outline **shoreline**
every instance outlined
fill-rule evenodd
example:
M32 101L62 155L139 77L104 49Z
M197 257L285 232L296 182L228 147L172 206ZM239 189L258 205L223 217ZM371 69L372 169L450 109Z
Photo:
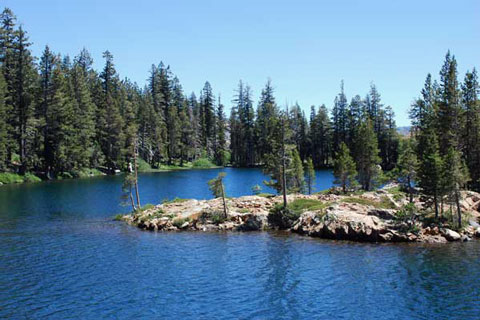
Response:
M124 174L124 172L109 174L96 170L100 173L97 173L88 175L84 175L76 177L66 177L51 179L43 179L36 175L32 173L28 173L25 175L21 175L11 172L0 172L0 175L6 174L14 176L15 180L10 182L4 182L0 181L0 186L13 185L20 185L28 183L39 183L53 181L73 180L82 179L87 179L100 177L107 176L113 176L120 175ZM226 168L221 166L205 167L182 167L172 166L172 168L155 169L143 170L137 173L157 173L178 171L197 170L219 169ZM35 177L32 179L28 179L28 177Z
M246 196L227 199L228 211L227 218L222 215L222 202L220 198L210 200L176 199L155 206L151 205L133 214L119 215L116 219L143 230L162 232L188 231L203 232L218 232L235 231L239 232L277 230L283 230L301 235L325 239L375 243L396 242L439 243L458 241L468 241L480 237L480 211L480 194L469 191L464 192L462 203L468 225L458 230L443 217L440 222L434 222L429 215L423 216L417 215L405 216L404 209L408 202L404 194L390 188L361 194L341 195L330 193L323 193L311 195L288 195L289 207L293 207L294 214L283 228L279 228L269 211L282 201L281 196ZM414 206L420 210L425 204L415 197Z

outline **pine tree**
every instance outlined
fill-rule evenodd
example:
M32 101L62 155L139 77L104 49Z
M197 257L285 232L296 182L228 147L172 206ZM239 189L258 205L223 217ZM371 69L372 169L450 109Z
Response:
M295 147L288 144L291 134L288 123L287 111L278 117L272 118L270 119L269 123L271 131L269 132L270 138L270 144L271 152L263 155L264 163L263 172L270 177L270 180L264 181L265 185L273 188L278 192L283 194L283 207L287 208L287 191L292 188L287 184L292 181L292 176L293 170L291 170L292 164L292 151Z
M333 143L332 147L334 152L338 151L342 142L346 142L347 138L347 133L348 111L348 104L347 99L344 92L344 85L342 80L341 85L341 91L335 99L334 107L332 111L332 115L333 139Z
M167 130L168 152L168 162L170 165L177 156L179 151L180 140L181 136L180 131L180 123L178 114L183 105L183 91L178 79L175 77L171 79L169 67L166 69L161 67L160 69L162 88L161 92L163 97Z
M230 118L232 162L233 163L238 166L251 166L255 164L255 114L253 108L253 103L251 97L251 90L249 86L240 81L233 101L234 105L232 109Z
M383 111L383 105L381 102L381 96L373 82L370 87L370 91L365 100L366 112L372 122L373 127L374 131L377 135L380 130L380 118L379 116L382 109Z
M367 119L360 125L356 143L357 148L355 161L357 166L359 181L363 189L368 191L377 184L379 183L378 178L381 176L380 157L378 156L379 152L377 138L373 129L371 120Z
M348 110L347 121L347 128L348 130L347 135L347 139L346 144L350 150L354 150L355 146L354 144L357 138L356 136L360 124L365 115L363 113L364 107L364 102L358 94L351 100Z
M319 108L318 113L311 115L311 127L310 132L311 150L312 158L315 167L325 167L329 165L329 160L331 155L332 143L332 135L331 124L327 109L324 104Z
M418 184L424 194L431 197L433 201L435 212L435 218L438 219L439 212L438 207L439 201L442 196L442 174L443 162L439 152L438 141L434 129L430 129L421 132L420 134L419 141L422 141L421 145L425 148L422 152L422 156L419 160L418 177Z
M355 178L357 174L354 161L350 155L350 152L347 145L345 143L341 143L340 148L336 155L334 162L334 170L333 172L335 179L334 183L340 185L344 194L356 184Z
M207 81L204 86L200 99L200 116L202 145L207 154L208 157L213 158L214 154L213 146L215 137L214 135L215 119L215 109L214 102L215 100L210 83Z
M471 176L471 182L470 187L475 190L480 190L480 102L478 95L480 88L478 81L477 73L475 69L471 72L467 72L462 89L462 101L465 118L465 124L462 139L464 142L463 154Z
M424 130L434 125L435 120L435 102L434 91L432 83L432 79L430 74L428 74L425 83L424 87L422 90L422 98L415 101L411 108L410 113L410 118L412 121L413 128L413 132L420 130Z
M99 113L97 127L97 132L99 136L100 145L105 156L105 164L111 172L121 166L121 159L124 142L123 128L124 124L119 109L119 83L118 76L114 67L113 57L108 50L103 55L106 61L103 71L100 76L102 80L102 96L103 98L99 107Z
M307 188L308 194L311 194L315 187L314 188L316 177L312 158L310 157L306 159L305 166L305 183Z
M273 152L271 141L276 138L277 131L279 122L279 114L273 94L273 88L269 80L262 91L257 110L256 132L257 140L257 151L260 162L265 162L265 157Z
M465 165L461 158L460 153L452 147L450 147L445 157L443 169L443 184L444 190L448 197L449 201L455 204L457 210L458 226L460 229L462 225L462 214L460 204L461 196L460 191L466 184L469 180L468 170Z
M224 217L227 218L227 210L225 189L223 181L224 177L225 179L226 173L224 172L220 172L217 177L213 179L208 182L209 188L212 192L215 198L222 198L224 213Z
M34 93L37 74L34 67L33 58L29 49L30 44L26 34L21 27L15 33L15 37L12 45L14 49L13 56L14 66L13 71L13 75L8 75L11 81L7 82L8 100L12 107L12 118L11 127L14 129L13 134L17 142L17 146L16 150L20 158L20 166L19 171L22 175L36 163L34 148L32 147L34 139L36 135L36 125L34 119Z
M219 98L217 107L216 124L217 129L216 132L217 137L216 138L216 146L215 161L217 165L221 166L225 166L229 159L227 150L226 139L226 130L225 115L223 111L224 107Z
M73 152L77 146L75 139L74 119L75 117L73 100L70 93L66 77L62 69L58 67L55 67L51 78L53 95L46 112L47 126L48 130L46 136L48 144L51 148L51 169L54 175L58 176L65 172L71 172L75 167Z
M160 77L158 69L155 65L152 65L149 81L148 91L149 95L144 97L144 101L142 113L142 125L144 142L142 142L142 152L145 158L148 158L151 165L157 167L166 153L167 130L165 122L165 114L161 104L162 96L160 85Z
M462 126L462 113L460 101L461 94L460 96L459 86L457 78L457 65L455 57L450 55L449 51L446 56L444 64L440 73L441 78L440 85L441 92L440 99L438 106L438 125L437 129L439 134L439 146L441 155L445 155L450 147L458 148L460 145L460 129Z
M183 106L180 110L178 116L179 120L180 132L180 164L182 167L185 161L189 161L194 158L195 148L195 142L194 129L192 124L193 120L193 116L192 111L189 106L187 99L183 99Z
M302 162L298 151L295 147L292 151L291 158L292 156L290 171L291 169L291 178L287 185L289 192L297 193L301 193L304 191L305 187L304 172Z
M201 134L200 108L200 106L194 93L192 93L188 99L188 103L190 112L190 119L192 126L192 132L193 130L192 137L193 155L193 159L197 159L201 157L202 153Z
M70 72L72 97L74 97L74 114L75 112L74 122L76 146L75 162L77 168L85 168L98 166L97 159L94 159L95 139L95 121L96 107L93 102L89 88L88 79L89 67L78 62L75 62Z
M127 198L128 200L129 198L132 209L132 214L136 212L136 211L140 208L136 206L133 195L133 189L135 185L135 176L133 172L129 172L124 175L124 177L122 185L122 190L121 199L123 200L122 205L128 205Z
M231 161L232 165L237 166L241 166L241 155L242 157L241 148L242 143L241 138L241 126L238 113L238 107L235 105L231 108L229 121L230 135L230 147Z
M388 105L384 110L380 110L378 117L379 126L379 130L377 134L380 153L380 156L382 160L382 168L387 171L392 170L395 166L397 162L398 158L399 136L397 130L394 118L394 114L392 108Z
M403 183L409 195L409 200L411 204L413 201L413 188L412 183L416 180L418 167L419 164L417 158L413 144L413 139L408 139L403 142L402 152L399 157L397 165L399 173L399 178Z
M8 150L9 140L7 122L7 109L5 100L6 92L6 86L3 74L3 70L0 69L0 171L6 170L8 165Z
M54 102L54 98L56 94L56 88L53 81L54 68L59 68L57 57L51 52L48 46L46 46L40 61L40 86L41 94L39 106L37 111L37 115L41 120L39 130L43 136L43 155L44 170L47 178L51 178L51 176L54 164L54 149L53 145L55 142L55 132L53 132L52 123L52 119L48 118L51 113L50 108Z

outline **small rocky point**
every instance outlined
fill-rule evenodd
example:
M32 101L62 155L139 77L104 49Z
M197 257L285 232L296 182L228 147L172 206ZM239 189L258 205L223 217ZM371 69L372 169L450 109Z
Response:
M332 193L309 195L288 195L288 202L298 199L311 199L320 201L324 205L320 208L303 211L288 229L292 232L319 238L368 242L408 242L441 243L452 241L468 241L474 238L480 238L480 194L469 191L463 191L461 205L468 226L458 231L452 230L451 223L446 222L434 224L418 216L411 219L398 219L398 214L403 206L409 202L406 198L390 192L392 185L373 192L367 192L361 195L347 196ZM155 231L178 231L182 230L199 231L253 231L275 229L269 222L268 216L271 208L282 202L282 197L243 196L243 197L227 199L228 213L226 218L223 214L222 199L204 200L179 200L165 203L134 214L122 216L122 220L141 229ZM417 196L414 201L415 208L422 209L426 204ZM386 200L389 204L387 209L384 205Z

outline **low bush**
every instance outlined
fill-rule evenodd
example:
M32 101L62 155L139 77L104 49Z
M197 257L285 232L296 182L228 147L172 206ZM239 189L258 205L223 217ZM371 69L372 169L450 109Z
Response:
M200 158L196 160L195 160L192 165L195 168L213 168L216 166L207 158Z
M417 211L417 209L413 203L408 203L408 204L404 206L399 210L397 211L396 216L396 220L398 221L402 221L415 220Z
M218 224L217 225L226 221L226 219L223 212L219 211L205 211L200 215L199 220L203 223L207 223L205 222L210 221L214 224Z
M290 228L293 224L299 217L301 213L293 211L289 207L285 208L282 204L276 204L270 211L268 215L268 221L270 225L281 230Z
M142 158L138 157L137 160L137 168L138 172L151 172L152 170L152 168L149 163L148 163L144 160Z
M122 214L118 214L114 216L113 220L116 221L121 221L123 220L123 216L125 215Z
M26 173L23 178L24 180L24 182L32 183L33 182L41 182L42 180L38 177L35 175L30 173Z
M84 178L98 176L104 175L101 171L95 168L81 168L83 169L76 170L72 172L73 177L78 178Z
M174 227L181 228L184 223L189 221L189 219L187 218L177 218L175 219L174 219L172 223Z

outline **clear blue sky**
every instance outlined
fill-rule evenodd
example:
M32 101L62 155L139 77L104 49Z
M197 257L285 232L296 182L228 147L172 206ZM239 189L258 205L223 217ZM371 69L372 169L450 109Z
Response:
M385 104L391 105L396 112L398 125L409 125L407 111L412 101L419 93L428 71L437 76L446 52L449 48L457 57L461 80L467 68L480 67L480 0L423 1L354 0L224 1L179 1L45 0L3 0L2 5L10 7L29 33L34 54L38 57L47 43L55 52L75 56L84 46L91 52L97 69L102 67L102 52L107 49L113 53L117 69L122 77L126 76L142 85L146 82L151 64L164 61L180 79L186 93L199 92L206 80L210 81L216 94L220 93L228 109L239 78L252 85L256 99L267 79L271 78L276 91L277 101L281 104L298 102L307 112L312 104L317 105L324 103L330 108L339 89L340 80L344 79L348 100L355 94L365 95L372 81L377 85Z

